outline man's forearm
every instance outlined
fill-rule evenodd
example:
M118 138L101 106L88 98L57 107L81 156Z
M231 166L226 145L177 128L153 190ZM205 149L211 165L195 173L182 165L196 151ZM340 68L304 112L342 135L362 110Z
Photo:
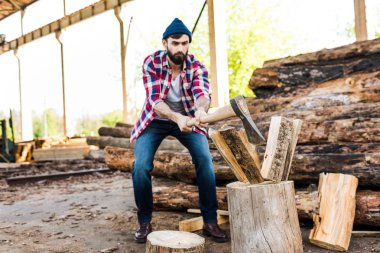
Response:
M195 104L196 110L204 110L206 112L208 111L210 103L210 100L205 97L201 96L203 97L199 97L196 101Z
M156 104L154 108L154 112L160 116L161 117L167 118L175 122L176 122L179 113L177 113L171 110L169 106L164 102L160 102Z

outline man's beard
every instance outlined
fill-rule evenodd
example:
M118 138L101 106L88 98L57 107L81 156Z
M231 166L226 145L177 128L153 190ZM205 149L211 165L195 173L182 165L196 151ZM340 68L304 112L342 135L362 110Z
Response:
M187 54L187 51L186 54L184 54L180 52L179 52L175 54L171 54L173 53L169 50L167 50L169 59L176 65L182 65L186 58Z

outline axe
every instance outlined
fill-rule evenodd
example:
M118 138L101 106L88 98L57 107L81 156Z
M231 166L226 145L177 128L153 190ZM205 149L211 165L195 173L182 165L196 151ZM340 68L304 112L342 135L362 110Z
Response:
M249 141L254 144L261 144L265 143L265 139L261 133L252 119L250 115L248 107L243 96L240 95L230 100L230 105L223 106L212 113L210 113L200 118L200 123L212 123L229 118L234 116L238 116L242 120L245 131L247 135ZM190 127L196 125L196 120L197 119L193 118L187 121L187 126Z

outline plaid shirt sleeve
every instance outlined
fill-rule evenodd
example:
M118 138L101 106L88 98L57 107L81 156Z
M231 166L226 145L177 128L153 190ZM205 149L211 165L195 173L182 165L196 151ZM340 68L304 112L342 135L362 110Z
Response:
M197 99L202 96L207 97L210 101L209 89L208 72L206 68L200 63L196 60L197 66L194 75L192 90L195 99Z
M154 60L152 56L148 56L144 61L143 68L143 80L144 86L146 93L147 99L147 103L153 108L158 103L163 101L160 97L161 90L161 86L160 81L155 70Z

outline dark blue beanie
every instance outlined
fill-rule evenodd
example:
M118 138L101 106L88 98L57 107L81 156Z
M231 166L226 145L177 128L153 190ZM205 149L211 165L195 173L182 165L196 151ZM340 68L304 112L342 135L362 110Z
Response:
M185 34L189 36L189 43L191 43L192 39L192 34L190 31L179 18L175 18L169 26L168 26L163 34L163 39L165 39L172 35L177 34Z

